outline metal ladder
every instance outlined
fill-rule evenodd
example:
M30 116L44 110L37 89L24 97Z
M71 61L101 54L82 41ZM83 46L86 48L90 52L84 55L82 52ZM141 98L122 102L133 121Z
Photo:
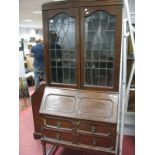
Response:
M122 41L121 56L120 79L119 93L120 95L120 118L119 116L120 122L120 129L119 146L119 155L122 155L123 140L124 136L124 126L125 114L126 108L128 105L129 96L131 88L131 84L135 71L135 58L134 54L135 52L135 48L134 31L135 31L133 25L132 27L131 14L129 8L129 4L128 0L124 0L124 5L127 17L126 19L123 19L122 34ZM127 83L127 39L130 35L131 39L131 41L133 49L133 63L131 69L129 79ZM129 29L128 33L127 31L127 26Z

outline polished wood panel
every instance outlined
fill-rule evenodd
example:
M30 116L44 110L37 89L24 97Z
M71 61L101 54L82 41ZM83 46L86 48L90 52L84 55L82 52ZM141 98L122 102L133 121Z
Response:
M79 114L95 116L107 117L108 118L112 116L113 114L113 108L114 104L113 106L114 103L110 100L101 99L91 98L80 98L79 101L78 112Z
M46 84L44 83L42 83L38 89L33 93L31 97L32 109L33 115L34 127L34 131L33 135L35 139L40 138L41 134L40 131L41 133L40 129L41 131L41 118L39 112L40 107L44 91Z
M50 111L60 112L69 113L73 113L75 109L76 100L77 99L73 96L66 95L66 96L62 94L63 95L53 94L48 94L50 95L46 96L45 101L46 99L46 109L48 109Z

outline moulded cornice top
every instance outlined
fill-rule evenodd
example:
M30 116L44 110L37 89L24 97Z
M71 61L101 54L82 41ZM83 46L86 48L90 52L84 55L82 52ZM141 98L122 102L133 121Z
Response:
M63 8L76 7L86 6L87 4L87 6L102 5L118 5L123 4L123 0L64 0L60 1L55 1L44 3L42 6L42 10L47 10L59 8Z

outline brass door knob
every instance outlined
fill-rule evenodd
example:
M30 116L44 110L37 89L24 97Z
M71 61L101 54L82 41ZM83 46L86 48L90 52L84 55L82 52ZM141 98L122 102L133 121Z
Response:
M96 145L96 141L97 140L93 139L93 145Z
M57 122L57 127L60 128L61 126L60 121Z
M56 139L59 140L60 140L60 134L56 134Z

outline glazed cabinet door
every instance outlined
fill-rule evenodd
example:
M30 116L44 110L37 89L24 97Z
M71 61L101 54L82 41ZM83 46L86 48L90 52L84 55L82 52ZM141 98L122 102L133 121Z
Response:
M82 45L81 52L81 81L81 87L89 89L101 89L108 90L106 89L113 90L118 90L119 72L119 63L121 47L121 7L119 6L101 6L97 7L84 7L80 9L81 21L81 47Z
M78 66L80 66L79 63L79 57L78 59L79 51L79 32L78 9L74 8L76 9L66 9L62 10L62 9L43 11L44 31L45 51L46 71L47 75L46 80L48 85L58 85L72 87L77 87L78 83L77 79L79 75Z

